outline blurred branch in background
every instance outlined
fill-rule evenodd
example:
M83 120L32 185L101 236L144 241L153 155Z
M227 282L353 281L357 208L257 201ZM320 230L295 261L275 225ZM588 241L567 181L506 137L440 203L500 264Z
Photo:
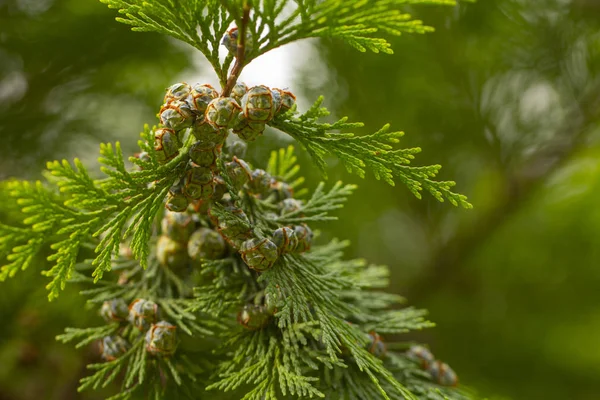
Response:
M123 143L130 146L136 143L137 135L129 133L139 131L142 122L153 119L151 100L161 95L173 75L190 63L190 53L160 35L131 35L127 27L110 23L112 14L98 1L46 0L42 1L20 0L0 1L0 131L6 151L0 161L0 180L12 176L23 177L41 170L47 159L65 157L75 153L83 154L87 151L95 155L98 141L110 141L127 134L131 137Z

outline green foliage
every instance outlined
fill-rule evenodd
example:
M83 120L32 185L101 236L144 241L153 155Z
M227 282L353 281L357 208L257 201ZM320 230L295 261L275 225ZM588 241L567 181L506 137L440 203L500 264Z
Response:
M110 270L112 257L118 253L120 243L130 239L133 253L144 265L148 256L154 216L162 206L164 197L179 172L181 164L187 161L187 150L165 165L159 166L154 158L147 162L133 160L148 170L127 172L120 144L116 143L114 147L109 144L103 144L100 149L102 170L107 176L104 180L94 180L80 161L76 159L73 166L65 160L48 163L47 184L16 181L7 183L6 188L10 196L17 201L25 218L22 223L30 229L0 225L0 258L7 257L9 263L2 267L0 281L14 275L18 269L27 268L33 258L45 244L49 243L54 253L47 258L54 265L43 274L53 278L48 286L50 300L56 298L71 276L82 246L86 244L94 244L97 255L93 261L95 281L101 279L104 272ZM154 152L149 143L150 129L146 127L140 142L140 149Z
M234 20L239 27L243 16L241 11L246 4L254 11L249 16L248 28L255 46L247 56L245 63L275 48L301 39L315 37L330 37L343 40L360 51L370 51L392 54L391 44L381 35L397 36L403 33L426 33L434 30L398 8L411 4L433 4L456 5L455 0L324 0L297 0L293 2L285 0L99 0L112 8L117 9L122 16L117 21L130 25L134 31L162 33L173 37L191 45L203 53L212 65L224 87L227 77L227 73L233 58L228 56L223 62L219 61L218 51L221 39L229 26Z
M313 235L306 223L334 220L330 213L341 207L356 187L337 182L327 191L321 182L311 194L303 185L292 147L272 153L265 172L247 167L223 141L230 132L224 128L206 133L224 139L209 150L215 155L201 182L209 196L190 199L179 183L190 184L188 151L194 143L203 145L204 133L183 129L172 133L184 142L175 157L163 164L156 157L154 130L146 126L138 143L144 157L130 157L128 166L119 143L100 145L101 179L95 179L79 160L47 163L46 182L7 182L8 196L20 206L23 226L0 225L0 258L9 261L0 272L2 280L29 266L42 247L50 245L49 300L55 299L69 280L94 287L82 291L93 307L107 307L107 325L94 328L68 328L57 340L84 346L101 339L105 362L88 365L93 374L82 379L79 390L97 389L119 382L121 391L110 399L129 399L141 392L157 399L178 396L196 398L201 390L235 391L246 399L312 398L385 399L416 399L416 393L437 389L443 398L462 398L456 390L436 387L431 376L401 353L387 355L377 331L391 336L431 327L422 310L399 308L404 299L374 290L387 286L387 269L357 260L343 260L343 250L349 243L336 241L310 249ZM370 1L297 1L294 9L284 16L286 1L101 0L125 16L118 19L138 30L167 34L194 46L210 60L227 95L245 64L270 49L301 38L327 36L342 39L360 50L391 53L388 42L376 33L426 32L430 29L395 8L400 5L423 3L454 4L450 1L384 0ZM391 185L399 178L418 198L423 188L439 200L469 208L466 197L450 191L454 183L433 181L440 166L414 167L409 165L419 149L393 149L403 133L390 131L387 125L373 135L357 136L346 131L363 126L343 119L330 125L318 121L329 114L320 98L305 114L298 114L295 106L269 123L293 137L304 147L324 174L326 154L337 156L351 173L364 177L367 169ZM212 260L194 259L188 251L188 230L211 230L223 250ZM240 29L236 64L229 72L234 55L219 60L220 39L234 20ZM176 211L158 220L168 193L183 201ZM130 303L127 317L111 313L112 300ZM277 246L269 239L277 229L291 232ZM224 165L235 161L241 170L241 184ZM161 347L157 327L168 333L170 348ZM397 372L390 366L395 357L408 363ZM217 360L203 344L222 349ZM297 201L295 208L284 211L285 200ZM190 113L190 125L204 118ZM252 252L254 263L249 263L246 252ZM420 377L404 379L412 371ZM185 230L170 237L170 230ZM341 381L343 389L332 392ZM220 184L221 193L212 197Z
M440 201L449 200L454 206L472 207L465 196L450 191L455 184L451 181L437 181L431 180L439 173L440 165L417 167L409 166L415 154L420 152L421 148L394 149L392 145L398 143L404 132L390 132L387 124L372 135L359 136L343 131L363 127L362 123L347 123L347 118L343 118L332 124L318 122L319 118L330 115L327 109L321 106L324 97L320 97L309 110L299 115L291 111L271 122L272 126L290 135L304 146L322 172L326 174L325 156L330 153L340 159L350 173L355 173L364 178L366 168L371 169L377 180L382 179L393 186L395 177L405 184L416 197L421 198L421 192L424 188Z

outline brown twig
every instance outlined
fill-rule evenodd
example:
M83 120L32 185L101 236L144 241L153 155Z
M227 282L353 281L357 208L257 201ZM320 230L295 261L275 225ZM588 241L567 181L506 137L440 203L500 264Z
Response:
M246 39L246 33L249 21L251 6L246 0L243 7L243 14L241 24L238 28L238 38L236 60L220 97L228 97L231 93L245 65Z

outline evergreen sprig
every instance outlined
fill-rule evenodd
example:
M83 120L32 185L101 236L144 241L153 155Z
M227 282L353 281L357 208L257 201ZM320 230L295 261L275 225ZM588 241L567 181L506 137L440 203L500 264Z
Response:
M416 167L410 165L416 154L420 152L421 148L396 149L392 146L398 143L404 133L399 131L390 131L390 127L387 123L378 131L369 135L359 136L347 131L363 127L363 123L349 123L345 117L332 124L319 122L320 118L328 116L329 112L322 104L324 99L321 95L305 113L300 114L293 110L271 121L269 125L286 133L302 144L325 177L327 165L324 157L330 154L340 159L348 171L364 178L368 167L378 180L382 179L390 185L395 185L394 178L400 179L417 198L421 198L421 192L425 189L440 201L448 200L451 204L468 208L473 207L467 200L466 196L452 192L451 188L456 184L452 181L437 181L433 180L441 169L440 165Z
M253 11L248 16L247 31L252 39L253 45L243 63L247 64L257 57L277 47L305 38L326 37L340 39L362 52L369 51L393 54L391 46L384 36L398 36L404 33L426 33L434 30L400 9L403 6L415 4L431 4L456 5L456 0L295 0L291 9L292 2L283 0L99 0L122 14L117 21L130 25L135 32L156 32L168 35L189 44L202 52L211 64L220 80L222 87L226 84L228 71L234 58L230 56L220 61L218 52L220 41L227 29L234 21L241 27L243 16L242 10L245 6Z
M388 268L343 258L346 242L337 240L315 247L309 223L336 219L329 213L341 207L356 187L337 182L327 191L323 182L309 196L292 147L272 153L265 171L251 168L239 155L239 148L225 140L232 132L247 140L267 123L291 136L301 143L324 174L326 155L337 156L351 173L364 177L367 170L391 185L399 179L419 198L424 189L440 200L470 208L465 196L451 192L453 182L434 181L440 166L414 167L410 164L420 149L394 149L403 133L390 131L388 125L371 135L359 136L349 132L364 125L343 119L331 124L319 121L328 115L320 97L306 113L297 112L293 93L259 88L268 99L270 117L263 121L264 100L244 95L242 115L232 91L244 66L262 53L292 41L309 37L338 37L360 50L391 53L390 45L379 33L390 35L431 30L397 8L407 4L455 4L450 0L295 0L295 5L287 0L100 0L123 15L117 19L138 30L165 33L195 47L209 59L222 84L221 99L216 92L203 112L199 105L200 91L215 91L210 87L195 89L183 83L170 88L160 115L161 129L145 127L139 142L140 157L129 157L130 167L118 143L100 145L101 180L93 177L79 160L49 162L45 182L9 182L1 186L20 210L23 223L0 223L0 258L8 261L0 271L0 281L31 265L38 252L50 247L49 298L54 299L69 279L87 287L82 292L108 323L101 327L68 328L56 339L83 347L101 339L104 362L89 364L92 374L82 379L79 390L101 388L118 382L121 391L109 399L130 400L139 393L152 398L198 398L204 390L232 391L247 400L294 398L368 399L465 399L463 392L448 387L458 382L449 367L441 378L405 351L411 343L390 343L389 352L379 334L396 335L433 326L425 317L426 311L403 306L404 298L378 291L388 285ZM235 30L227 33L229 55L223 60L218 56L221 39L234 21L239 29L237 50L232 42ZM202 347L219 348L217 357ZM169 212L161 214L165 201Z
M38 182L12 181L5 184L5 190L20 205L26 228L0 225L0 259L6 258L8 262L0 271L0 281L13 276L18 270L27 268L40 250L48 243L53 252L48 258L53 267L43 273L53 279L48 285L49 299L55 299L72 275L82 246L93 243L97 254L92 264L95 268L92 274L97 282L111 268L114 255L118 253L120 244L130 238L133 255L145 266L148 257L154 217L162 207L164 198L169 188L181 173L181 166L187 162L187 151L183 151L168 164L159 166L154 158L141 164L150 169L128 172L119 142L114 145L102 144L100 148L100 162L106 179L94 180L80 160L75 159L73 165L66 160L47 163L48 176L45 183ZM150 129L146 126L140 142L141 150L153 150L150 144Z

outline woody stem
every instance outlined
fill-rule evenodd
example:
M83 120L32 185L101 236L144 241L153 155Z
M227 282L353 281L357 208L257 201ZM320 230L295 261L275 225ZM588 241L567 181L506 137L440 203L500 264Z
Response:
M238 38L236 60L229 76L225 87L221 95L223 97L229 97L245 65L246 33L249 21L251 7L246 0L244 1L243 14L240 27L238 27Z

